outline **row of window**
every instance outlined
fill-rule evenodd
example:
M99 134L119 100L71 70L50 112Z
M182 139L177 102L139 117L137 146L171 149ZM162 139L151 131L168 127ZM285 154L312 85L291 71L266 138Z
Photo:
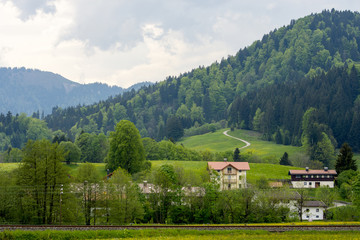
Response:
M330 175L296 175L296 178L329 178L332 176Z

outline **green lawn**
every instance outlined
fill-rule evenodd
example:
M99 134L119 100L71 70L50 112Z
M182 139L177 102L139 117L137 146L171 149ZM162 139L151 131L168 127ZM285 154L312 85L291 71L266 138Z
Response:
M262 140L260 134L256 132L252 131L244 130L236 130L232 132L228 132L229 135L246 140L252 144L248 147L240 151L245 152L251 152L262 157L274 157L278 159L286 152L290 155L297 153L304 152L304 150L302 147L298 147L286 145L276 144L274 142L266 141ZM197 150L203 150L207 149L213 151L221 152L231 150L232 152L235 148L245 146L243 142L237 140L226 136L222 133L228 129L222 129L212 133L184 138L180 143L189 148Z

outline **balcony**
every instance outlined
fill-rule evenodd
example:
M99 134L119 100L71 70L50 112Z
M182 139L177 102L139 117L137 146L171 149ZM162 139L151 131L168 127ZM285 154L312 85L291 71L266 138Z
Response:
M223 179L223 183L227 184L231 183L229 184L233 183L233 184L237 183L237 180L235 179Z

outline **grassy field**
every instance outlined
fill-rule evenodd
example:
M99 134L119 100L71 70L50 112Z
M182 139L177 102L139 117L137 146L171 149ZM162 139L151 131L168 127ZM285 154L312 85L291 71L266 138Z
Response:
M313 231L302 231L280 232L272 232L257 230L252 231L240 230L201 230L169 229L147 229L143 230L116 230L78 231L52 231L48 230L44 231L22 231L18 230L14 231L8 231L0 232L0 238L3 239L66 239L142 239L184 239L188 240L203 239L212 239L216 240L221 239L227 239L231 240L238 239L278 239L283 240L294 239L298 240L307 239L340 239L359 239L360 233L355 231L323 231L319 232Z
M233 151L236 147L240 148L246 145L242 142L232 138L227 137L222 133L227 129L223 129L217 131L213 133L209 133L185 138L181 141L180 140L179 144L183 144L186 147L196 150L205 150L207 149L211 151L221 152L230 150Z
M0 171L3 171L10 172L15 169L19 166L19 163L0 163ZM73 176L76 174L76 169L83 163L76 163L78 164L65 165L64 163L64 167L68 169L69 174ZM106 174L105 163L93 163L101 176L106 176Z
M254 183L257 180L264 177L267 179L291 179L287 174L290 169L303 169L301 168L273 164L259 163L249 163L251 170L247 172L247 178L250 183ZM152 169L156 170L160 166L164 164L169 164L183 168L187 172L192 172L196 174L200 174L206 171L207 166L207 162L201 161L182 161L160 160L155 161L151 161ZM19 163L0 163L0 171L11 171L17 167ZM65 167L69 169L69 174L75 177L76 173L76 169L82 164L80 162L79 164L65 165ZM94 163L99 172L100 176L106 176L105 163Z
M273 142L261 140L259 133L253 131L243 130L236 130L232 132L228 132L229 135L245 140L251 143L251 145L244 149L240 151L245 152L251 152L262 157L273 156L279 158L286 152L290 155L301 152L304 152L304 148L285 145L277 144ZM215 151L220 152L231 150L232 151L237 147L239 148L246 145L244 143L235 139L227 137L223 133L226 129L222 129L212 133L185 138L180 142L186 147L197 150L203 150L207 149L211 151Z
M290 166L284 166L275 164L255 163L249 163L250 167L250 171L247 172L247 179L249 183L254 183L258 180L262 178L269 179L290 179L288 173L290 169L304 169ZM174 161L163 160L159 161L151 161L153 169L157 169L160 166L164 164L170 164L184 168L185 171L204 171L207 166L207 162L197 161Z

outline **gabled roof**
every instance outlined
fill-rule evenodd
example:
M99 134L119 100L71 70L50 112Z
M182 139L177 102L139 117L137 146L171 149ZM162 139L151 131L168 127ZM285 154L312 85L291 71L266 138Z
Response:
M248 162L208 162L208 168L211 169L218 170L222 170L227 167L230 166L238 170L250 170L250 168Z
M306 207L326 207L326 204L324 202L320 201L304 201L303 206Z
M320 174L320 175L324 174L331 175L337 175L337 172L334 170L326 170L328 171L322 170L307 170L309 171L305 170L289 170L288 176L289 175L315 175Z

